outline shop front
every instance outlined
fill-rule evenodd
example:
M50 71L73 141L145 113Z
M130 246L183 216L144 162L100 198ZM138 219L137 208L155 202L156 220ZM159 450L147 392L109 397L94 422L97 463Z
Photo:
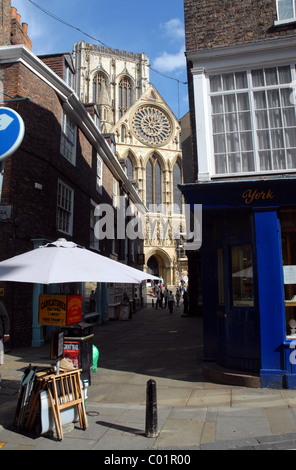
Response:
M208 182L182 185L180 188L184 195L186 204L202 204L202 233L201 266L204 336L204 361L213 361L224 369L259 374L261 387L288 388L296 388L296 289L296 202L295 179L291 178L271 179L257 180L240 180ZM195 288L193 283L189 289Z

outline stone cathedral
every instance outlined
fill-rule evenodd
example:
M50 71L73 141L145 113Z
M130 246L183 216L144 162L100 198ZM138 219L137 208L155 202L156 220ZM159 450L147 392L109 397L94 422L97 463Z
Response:
M187 258L183 249L182 238L184 231L184 217L182 213L182 196L177 185L183 182L182 169L181 128L180 123L169 107L149 80L149 60L145 54L129 52L88 44L83 41L74 45L73 57L76 70L76 92L84 104L95 104L99 114L102 133L114 135L116 147L116 156L137 189L140 196L149 211L149 215L146 224L144 248L144 270L163 278L165 286L176 286L187 274Z

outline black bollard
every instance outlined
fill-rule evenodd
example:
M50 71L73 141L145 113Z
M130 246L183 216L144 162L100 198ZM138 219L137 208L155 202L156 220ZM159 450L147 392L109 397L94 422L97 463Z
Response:
M157 405L156 394L156 384L155 380L150 379L147 383L146 396L146 428L145 433L146 437L157 437L158 433Z

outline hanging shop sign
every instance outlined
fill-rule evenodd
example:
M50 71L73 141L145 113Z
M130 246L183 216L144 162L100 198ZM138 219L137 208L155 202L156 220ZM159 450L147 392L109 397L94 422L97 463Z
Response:
M0 107L0 162L4 161L17 150L21 143L23 139L25 131L25 128L23 120L20 115L13 110L9 108L4 107Z
M41 294L39 297L39 323L44 325L66 326L74 325L80 323L82 318L82 295L68 295L46 294Z

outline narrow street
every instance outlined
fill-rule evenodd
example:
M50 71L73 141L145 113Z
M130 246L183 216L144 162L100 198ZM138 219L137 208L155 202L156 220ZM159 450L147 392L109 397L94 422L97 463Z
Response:
M145 390L145 380L152 378L158 381L162 379L166 381L197 382L204 382L202 375L202 319L195 317L182 317L183 305L174 308L174 314L170 315L168 309L153 309L150 301L147 306L134 313L131 320L123 321L110 321L106 324L96 328L94 342L99 351L98 373L92 373L92 383L105 390L101 399L111 400L114 384L114 373L124 382L137 375L137 381L141 380ZM91 386L88 394L91 396L92 388ZM110 387L108 391L108 382Z

